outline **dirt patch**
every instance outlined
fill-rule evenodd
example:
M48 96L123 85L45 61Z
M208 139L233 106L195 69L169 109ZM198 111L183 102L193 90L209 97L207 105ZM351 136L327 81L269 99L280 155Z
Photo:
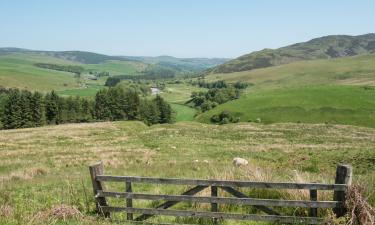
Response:
M0 208L0 217L8 218L12 216L13 214L13 208L10 206L6 204L5 205L1 205Z

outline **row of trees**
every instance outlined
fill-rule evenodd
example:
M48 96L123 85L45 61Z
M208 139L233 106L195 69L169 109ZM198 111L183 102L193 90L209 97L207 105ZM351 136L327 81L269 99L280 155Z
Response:
M80 66L72 65L62 65L46 63L35 63L34 65L41 68L49 69L53 70L62 71L73 73L77 75L80 75L84 70L84 68Z
M173 122L173 112L169 104L159 96L152 100L141 99L138 94L134 89L126 89L119 87L102 90L98 92L94 100L77 97L71 97L65 98L58 95L53 91L44 95L38 92L21 91L16 89L12 89L2 93L2 104L0 104L0 117L3 128L8 129L32 127L42 126L46 124L56 124L85 122L106 120L110 121L117 120L141 120L148 124L165 123L169 123Z
M163 98L158 95L152 100L144 99L140 98L136 90L132 88L126 89L119 87L104 89L99 91L96 96L94 109L95 117L99 120L140 120L149 125L159 123L171 123L174 119L174 114L171 107Z
M238 81L236 83L230 84L222 80L217 81L213 82L207 82L203 80L199 80L191 84L196 85L203 88L212 89L219 89L233 87L237 89L246 89L249 85L249 84L244 82Z

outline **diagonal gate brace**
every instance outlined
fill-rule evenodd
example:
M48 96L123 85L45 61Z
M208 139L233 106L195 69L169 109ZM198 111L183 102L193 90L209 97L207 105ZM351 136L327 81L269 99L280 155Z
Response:
M199 186L201 185L197 186L188 190L181 194L182 195L194 195L203 190L209 187L207 186ZM181 201L167 201L163 203L156 207L156 209L167 209L175 205ZM143 221L154 216L155 215L149 214L143 214L141 215L134 220L136 221Z
M233 195L234 196L238 198L248 198L250 197L237 190L231 187L219 187L228 193ZM279 213L268 207L259 205L254 205L254 207L270 215L280 215Z

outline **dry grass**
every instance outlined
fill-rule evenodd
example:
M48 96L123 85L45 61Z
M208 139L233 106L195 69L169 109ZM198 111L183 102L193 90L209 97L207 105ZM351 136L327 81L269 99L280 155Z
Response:
M0 217L8 218L12 216L13 212L13 208L9 205L5 204L3 205L1 205L0 208Z
M349 220L348 224L353 225L359 224L364 225L374 225L375 223L375 210L368 202L366 198L364 198L363 194L364 192L362 187L356 186L352 186L348 189L347 196L346 207L348 208Z
M329 183L333 182L336 163L345 162L354 165L354 179L359 179L359 169L369 182L364 185L373 190L373 182L367 178L375 176L368 168L374 168L370 161L374 157L375 129L346 126L296 124L279 124L265 125L249 123L243 123L220 126L188 122L147 127L140 122L116 122L110 123L77 124L4 131L0 131L0 176L2 180L0 187L0 204L6 204L12 207L12 214L6 213L14 223L26 224L33 219L33 224L59 224L60 219L50 212L57 205L63 205L74 207L83 213L84 217L77 219L81 224L105 224L109 221L92 221L89 215L95 208L87 165L99 160L104 161L106 174L135 176L188 178L293 182L320 182ZM307 192L291 190L272 193L267 190L244 190L244 193L255 197L293 199L308 199ZM183 192L185 187L150 186L134 185L134 192L141 192L167 194L178 194ZM240 157L250 161L247 166L237 168L232 165L233 157ZM332 200L332 192L321 191L318 199ZM124 191L124 185L113 185L114 191ZM146 202L134 201L141 206L151 206ZM208 189L200 195L211 195ZM77 222L66 222L66 224L77 224ZM114 219L122 219L120 214ZM0 224L4 222L0 216ZM224 210L233 210L231 207ZM224 192L218 194L225 196Z

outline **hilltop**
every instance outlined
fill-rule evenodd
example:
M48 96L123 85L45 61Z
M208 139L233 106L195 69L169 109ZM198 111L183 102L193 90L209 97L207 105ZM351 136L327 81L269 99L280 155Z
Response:
M340 35L334 35L316 38L306 42L299 43L276 49L266 49L241 56L235 59L229 61L212 69L208 70L208 73L228 73L251 70L260 68L264 68L274 66L285 64L297 61L308 60L337 58L364 54L375 53L375 33L356 36Z

